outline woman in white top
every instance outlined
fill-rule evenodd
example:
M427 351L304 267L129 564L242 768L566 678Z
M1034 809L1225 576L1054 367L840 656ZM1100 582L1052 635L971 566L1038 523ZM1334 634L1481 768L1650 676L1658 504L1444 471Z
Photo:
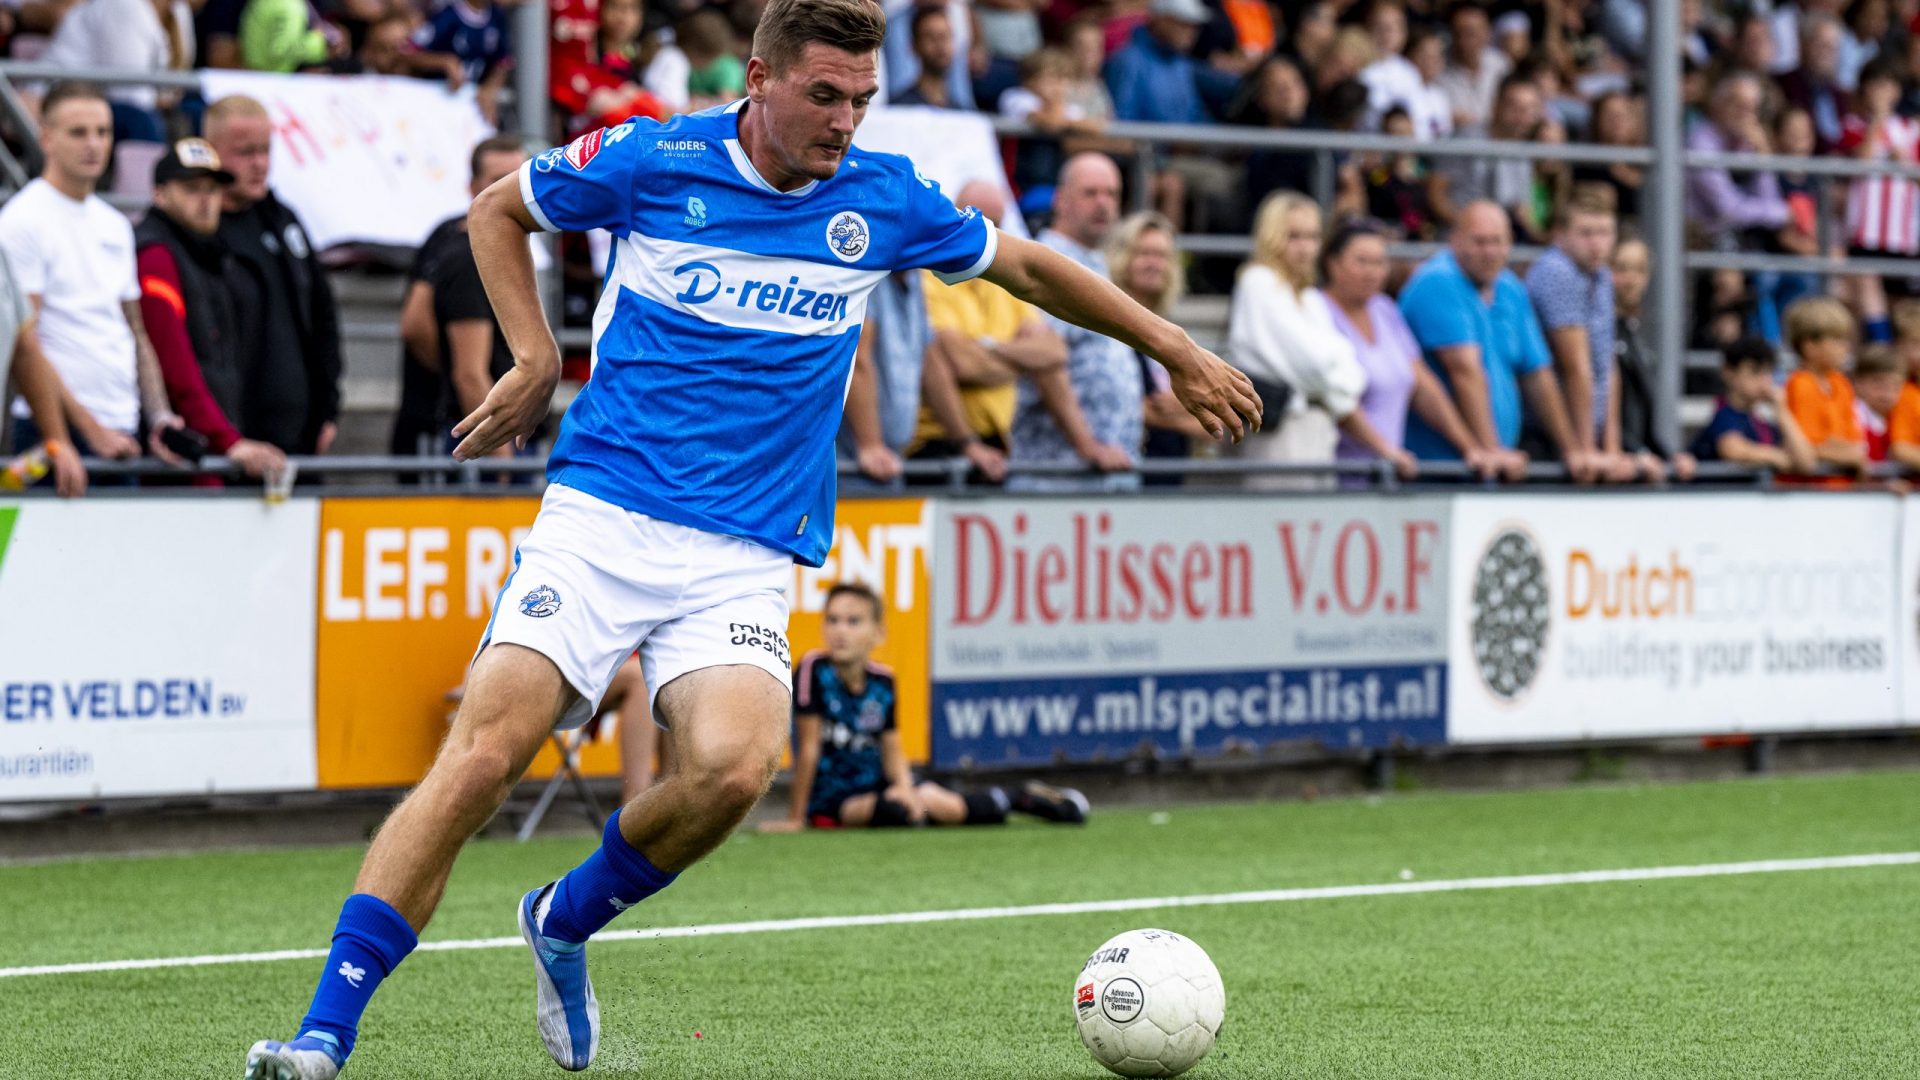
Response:
M1240 455L1258 460L1330 464L1340 432L1392 464L1406 478L1418 472L1414 457L1379 434L1359 407L1368 383L1350 342L1337 330L1327 299L1313 283L1323 235L1320 208L1304 195L1282 191L1264 199L1255 217L1252 258L1242 267L1232 296L1227 359L1256 380L1286 385L1292 394L1272 434L1261 433L1240 444ZM1266 489L1332 486L1331 473L1303 484L1295 477L1266 477L1254 485Z

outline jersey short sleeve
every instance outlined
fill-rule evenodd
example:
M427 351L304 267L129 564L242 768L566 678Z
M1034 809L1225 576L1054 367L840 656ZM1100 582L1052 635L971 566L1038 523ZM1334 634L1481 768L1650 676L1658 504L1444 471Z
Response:
M941 194L938 184L919 176L916 170L906 187L906 208L901 217L907 232L895 254L892 270L928 269L949 285L976 278L991 265L997 250L997 234L992 224L974 208L958 208Z
M621 238L629 234L633 212L637 165L648 143L639 132L658 125L650 120L635 117L619 125L587 132L564 146L546 151L520 167L520 194L532 218L546 231L586 231L600 227Z

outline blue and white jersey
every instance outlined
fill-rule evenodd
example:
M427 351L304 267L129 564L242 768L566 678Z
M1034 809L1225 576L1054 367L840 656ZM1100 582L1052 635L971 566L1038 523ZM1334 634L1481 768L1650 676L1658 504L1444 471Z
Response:
M975 210L958 210L903 157L850 149L835 177L781 193L758 174L738 140L738 103L660 124L639 117L542 153L520 171L520 192L531 215L546 230L608 229L616 239L604 289L593 319L593 376L566 416L550 459L549 478L635 512L787 551L806 565L821 565L832 540L835 493L834 446L869 292L890 271L925 268L955 283L980 275L994 259L997 234Z

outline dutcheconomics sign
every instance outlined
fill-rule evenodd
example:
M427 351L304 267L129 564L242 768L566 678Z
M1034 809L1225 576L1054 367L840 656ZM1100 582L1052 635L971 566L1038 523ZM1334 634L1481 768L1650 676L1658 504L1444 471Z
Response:
M1467 496L1455 500L1452 517L1450 742L1517 742L1899 726L1899 593L1893 551L1899 535L1899 503L1891 498L1809 494L1656 496Z

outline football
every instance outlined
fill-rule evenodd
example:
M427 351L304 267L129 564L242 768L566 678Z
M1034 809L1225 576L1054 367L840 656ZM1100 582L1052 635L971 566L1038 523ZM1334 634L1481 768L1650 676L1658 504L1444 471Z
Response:
M1087 959L1074 985L1074 1014L1080 1039L1094 1058L1112 1072L1129 1077L1172 1077L1187 1071L1210 1051L1222 1023L1225 1003L1224 988L1217 968L1202 948L1182 935L1159 929L1139 929L1120 934L1103 944Z

